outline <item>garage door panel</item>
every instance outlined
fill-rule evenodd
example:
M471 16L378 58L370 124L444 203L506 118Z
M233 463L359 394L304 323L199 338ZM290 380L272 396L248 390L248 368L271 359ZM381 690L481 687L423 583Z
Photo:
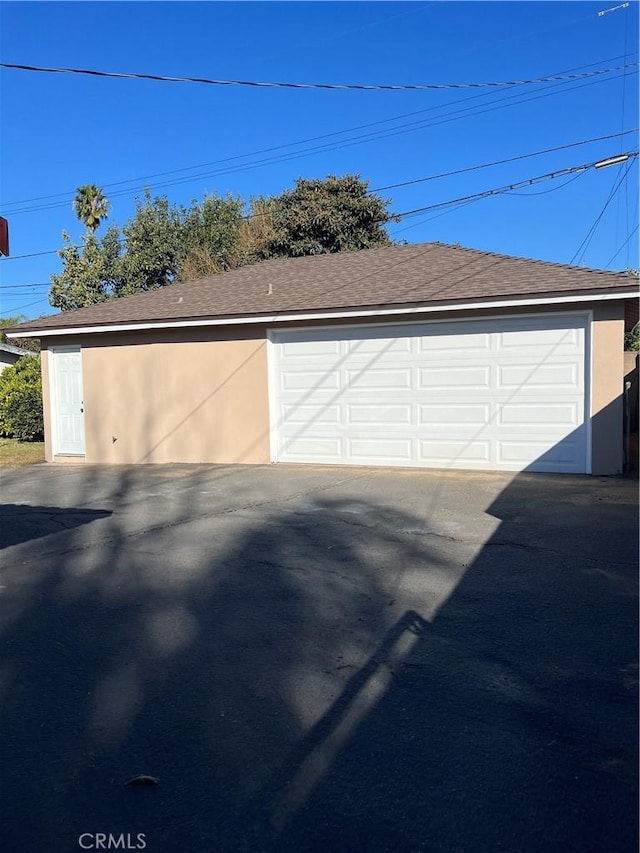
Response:
M458 464L462 462L489 463L491 458L491 443L487 440L440 439L436 441L423 439L419 441L419 449L420 459L425 462L430 462L435 466L442 467Z
M369 389L394 391L398 389L408 389L412 388L411 373L411 368L392 370L373 367L354 370L346 369L345 374L349 388L358 389Z
M580 353L582 348L582 330L562 328L556 329L540 329L530 332L523 341L523 330L516 330L500 333L496 339L496 349L509 351L515 349L520 353L545 354L551 351L555 354Z
M353 357L387 354L411 354L411 338L404 337L396 338L384 338L360 339L346 342L346 352Z
M442 354L448 357L461 355L468 358L476 354L481 356L491 352L491 337L487 334L470 333L466 334L444 334L435 332L432 334L428 334L418 340L418 353L429 353L432 357Z
M382 437L378 439L371 437L366 438L353 438L347 439L347 447L348 455L352 461L374 463L376 459L385 458L385 464L391 464L395 462L411 462L413 456L411 439L407 438Z
M293 391L338 390L340 386L339 383L339 374L334 372L287 370L285 369L281 375L281 387L283 391Z
M418 373L418 387L422 389L443 388L468 389L477 389L482 387L489 388L490 380L490 367L456 366L441 365L443 366L419 368Z
M585 347L587 323L586 315L542 316L536 317L404 324L381 327L341 327L272 333L273 417L276 432L275 459L282 461L460 468L581 472L587 471L587 441Z
M356 404L346 404L346 417L347 423L357 425L366 424L372 426L378 425L384 428L397 424L411 426L412 422L412 408L411 404L399 405L369 404Z
M282 344L282 360L313 359L319 356L321 357L332 356L339 357L340 353L340 345L339 341L331 340L313 340L307 341L302 340L289 342Z
M341 458L341 439L336 437L329 437L316 436L312 437L298 437L286 438L284 444L284 453L291 458L297 457L300 462L307 458L311 458L321 461L329 459L339 461Z
M284 419L288 424L303 425L309 424L316 426L326 425L332 427L341 424L341 411L339 405L284 405L283 409Z
M525 388L529 391L534 388L539 389L549 389L576 390L579 382L579 366L574 362L566 364L559 363L531 364L517 364L498 367L498 388L515 389Z
M576 451L576 441L570 437L566 437L550 447L545 441L525 440L498 440L498 454L497 459L498 463L505 463L516 466L517 468L526 467L538 466L538 470L550 470L550 466L556 466L560 465L569 467L575 463Z
M491 406L487 404L478 404L450 403L438 403L422 404L418 406L418 424L433 427L468 426L483 427L491 418Z
M570 403L548 403L541 405L533 401L532 403L509 403L498 406L497 422L498 426L543 427L556 426L577 427L582 421L582 407L578 402Z

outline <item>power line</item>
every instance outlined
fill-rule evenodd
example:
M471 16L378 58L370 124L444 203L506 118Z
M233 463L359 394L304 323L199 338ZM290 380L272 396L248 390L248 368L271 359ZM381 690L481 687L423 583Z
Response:
M513 191L509 194L522 197L529 197L542 195L554 192L567 186L585 174L585 172L583 171L576 174L560 185L546 190L534 192L521 192Z
M635 128L622 132L566 144L512 157L447 172L388 185L370 190L370 192L379 192L429 181L445 177L453 176L478 170L521 160L600 141L611 139L637 132L640 128Z
M610 265L625 247L628 245L632 238L638 230L640 226L640 223L638 223L621 246L619 248L610 259L605 266L604 269L608 268Z
M374 188L368 191L369 194L394 189L467 173L551 153L601 141L606 141L638 132L640 128L633 128L617 133L609 134L528 153L459 169L427 176ZM4 211L7 216L16 215L23 212L30 212L41 209L49 209L60 206L66 206L67 201L28 210L10 212Z
M617 193L633 164L633 160L630 160L625 170L615 179L611 190L600 212L593 223L582 242L569 262L571 266L579 255L578 263L582 260L599 224L603 217L609 205Z
M604 157L602 159L585 164L565 168L501 187L488 190L400 213L393 214L394 218L404 219L414 215L472 200L484 198L504 193L521 188L534 185L545 180L549 180L584 171L596 167L604 162ZM58 249L23 255L15 255L1 259L3 262L42 255L59 253ZM629 151L624 154L629 159L634 159L638 157L638 151ZM120 239L120 244L126 240Z
M402 125L387 131L381 131L354 137L340 144L322 145L285 155L272 157L231 168L217 170L136 188L124 190L109 194L111 198L133 194L142 189L154 189L186 183L203 178L251 170L260 166L286 162L310 154L342 149L365 142L373 141L447 123L465 118L468 114L474 116L567 92L608 81L599 79L581 85L554 92L546 92L545 89L553 89L564 84L556 84L543 88L542 93L526 98L521 95L512 95L490 102L491 106L478 110L477 105L437 116L433 119L423 120ZM6 216L13 216L28 212L50 209L67 206L68 200L10 211L3 210ZM472 100L482 96L476 96L462 100ZM513 101L515 97L515 103L500 103L504 101ZM72 198L74 193L68 193L68 199ZM233 157L226 160L239 159Z
M311 154L340 150L366 142L374 141L445 124L472 116L473 117L497 110L564 93L608 81L604 80L597 80L560 91L536 95L525 99L520 95L497 99L493 104L518 98L512 103L502 104L481 109L474 107L454 111L443 116L436 116L436 120L430 120L410 123L388 131L355 137L342 144L320 146L296 152L291 155L271 158L228 169L223 169L186 178L151 185L151 189L188 183L197 179L231 174L242 171L247 171L265 165L287 162ZM133 194L139 190L122 190L110 197ZM554 84L550 89L563 84ZM615 77L608 80L619 78Z
M512 81L467 82L457 83L425 84L339 84L225 80L184 76L171 76L143 73L119 72L63 67L49 67L10 63L0 63L0 67L8 69L32 72L74 74L105 78L148 80L160 82L204 84L222 86L241 86L259 88L279 88L313 90L402 91L445 90L457 89L509 87L550 82L576 80L611 73L629 67L628 65L570 75L559 75ZM632 63L633 68L640 63Z
M471 199L452 206L442 212L432 216L421 218L409 225L399 229L394 230L391 235L394 239L398 235L426 223L461 210L466 207L479 201L481 199Z
M6 285L0 284L0 290L15 289L22 289L26 290L30 288L39 287L49 287L51 283L47 282L43 282L39 283L34 283L20 284Z
M38 304L42 303L43 298L36 300L27 304L18 306L13 306L7 310L14 311L19 311L32 306Z
M399 218L406 218L418 214L437 209L468 200L486 198L495 195L506 193L516 189L534 185L545 180L550 180L594 168L604 161L598 160L590 163L563 169L494 189L490 189L482 192L469 195L404 212L394 215ZM638 156L638 152L626 152L627 156L634 159Z
M426 113L480 98L485 98L493 93L487 92L439 105L406 113L348 128L292 142L266 148L240 155L236 155L190 166L103 184L104 189L138 181L146 181L156 177L160 177L242 159L313 142L334 137ZM4 203L4 208L25 205L31 202L44 201L55 198L64 197L72 199L76 190L44 196ZM563 74L591 67L602 63L615 61L621 58L626 58L626 54L622 54L592 63L567 69L557 73ZM205 177L216 173L205 173L194 177ZM411 127L410 123L399 127ZM550 85L547 89L557 88Z
M6 257L1 257L0 261L4 262L10 260L24 259L29 258L51 254L57 253L60 250L57 249L53 250L49 250L19 255L13 255Z
M621 130L624 126L625 120L626 90L627 75L626 71L623 75L622 86L622 99L621 122ZM629 196L628 179L625 183L625 211L626 229L629 233ZM625 26L624 45L625 59L626 59L628 39L628 35L629 13L625 17ZM625 7L624 3L622 8L628 8L628 3ZM627 250L627 263L628 261L628 252Z

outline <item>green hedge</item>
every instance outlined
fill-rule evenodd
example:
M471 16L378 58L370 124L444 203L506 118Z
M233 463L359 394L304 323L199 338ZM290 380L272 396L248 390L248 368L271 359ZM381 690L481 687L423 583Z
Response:
M0 375L0 436L13 437L21 441L41 441L44 433L40 357L23 356L13 365L4 369Z
M624 347L625 351L636 351L640 350L640 324L636 324L636 326L629 332L625 336Z

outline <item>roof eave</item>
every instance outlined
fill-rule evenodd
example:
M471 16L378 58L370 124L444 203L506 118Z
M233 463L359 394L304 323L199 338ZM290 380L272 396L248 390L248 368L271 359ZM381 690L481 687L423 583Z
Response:
M325 319L365 318L386 315L398 316L422 313L438 313L446 311L479 310L490 308L584 303L638 297L638 290L634 284L617 288L609 288L586 292L550 292L545 294L487 297L474 300L430 302L359 306L354 307L252 314L171 318L157 320L70 325L66 326L29 328L29 324L4 329L8 337L36 338L160 329L183 328L223 325L270 324L286 322Z

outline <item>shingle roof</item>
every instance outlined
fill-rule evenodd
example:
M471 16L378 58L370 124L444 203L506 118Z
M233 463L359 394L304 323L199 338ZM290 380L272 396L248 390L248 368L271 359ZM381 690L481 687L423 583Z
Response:
M271 316L277 313L357 309L452 303L498 298L629 291L632 296L636 281L627 275L514 257L438 243L382 247L382 248L290 259L271 260L201 279L168 286L160 290L118 299L32 321L13 328L27 331L119 325L260 315Z

